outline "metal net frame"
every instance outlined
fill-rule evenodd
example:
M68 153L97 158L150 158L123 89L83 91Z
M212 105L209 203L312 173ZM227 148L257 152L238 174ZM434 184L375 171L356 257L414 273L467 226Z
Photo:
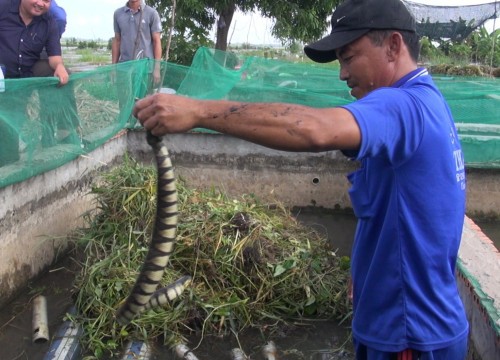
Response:
M473 31L481 26L488 20L498 18L500 7L500 2L496 1L488 3L482 4L462 6L440 6L428 5L406 0L402 0L414 16L417 22L417 31L421 36L425 36L432 40L446 39L457 40L462 40L468 37Z

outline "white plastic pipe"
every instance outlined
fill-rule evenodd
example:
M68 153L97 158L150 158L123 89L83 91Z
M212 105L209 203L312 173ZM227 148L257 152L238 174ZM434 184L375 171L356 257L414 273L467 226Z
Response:
M32 329L33 330L32 339L33 343L46 343L49 339L49 333L47 315L47 304L46 299L43 295L38 295L33 301L33 306Z
M187 360L198 360L198 359L193 353L186 345L182 344L179 344L175 346L175 350L176 354L180 359Z
M231 350L232 360L248 360L248 358L244 352L239 348L235 348Z
M270 341L263 347L262 352L263 354L265 359L268 360L277 360L277 349L273 341Z

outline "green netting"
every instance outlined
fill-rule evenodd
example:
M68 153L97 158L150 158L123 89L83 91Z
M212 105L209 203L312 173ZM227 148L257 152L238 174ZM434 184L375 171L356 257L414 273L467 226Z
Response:
M59 87L57 78L5 79L5 92L0 92L0 187L24 180L30 177L58 167L81 155L87 154L101 145L121 130L134 125L135 121L130 115L135 98L144 96L148 92L149 76L153 63L148 59L100 67L91 71L73 73L67 86ZM185 67L181 70L172 70L176 74L185 74ZM160 65L165 68L166 62ZM176 65L168 65L173 69Z
M152 62L147 60L138 60L117 65L102 66L94 70L71 74L71 82L65 87L57 87L57 80L53 78L9 79L5 81L6 91L0 94L0 188L57 167L95 149L124 128L136 126L135 121L130 115L135 97L142 97L153 90L149 85ZM190 67L161 62L164 83L160 87L174 89L180 94L203 99L223 99L256 102L288 102L320 107L341 105L354 101L345 83L339 80L339 72L335 67L305 63L293 63L257 57L249 57L200 48ZM435 81L449 103L455 118L463 144L466 163L470 167L500 168L500 124L498 110L500 103L499 79L474 77L452 77L435 75Z

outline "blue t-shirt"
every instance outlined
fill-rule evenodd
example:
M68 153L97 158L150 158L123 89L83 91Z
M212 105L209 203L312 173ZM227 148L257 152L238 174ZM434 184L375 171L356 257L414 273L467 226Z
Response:
M353 336L360 342L379 351L396 352L409 348L422 351L430 351L450 345L468 335L468 325L463 305L459 296L455 276L455 268L465 213L465 171L463 155L452 116L448 106L425 69L418 69L400 80L392 87L377 89L363 98L343 107L352 113L360 127L362 140L356 159L362 163L360 169L348 176L351 183L350 196L358 221L352 255L353 305Z
M49 9L49 13L54 19L57 25L60 37L62 37L62 36L66 29L67 21L67 15L65 10L57 4L55 0L51 0L51 4Z
M62 54L61 49L59 32L56 23L48 13L41 16L34 17L31 23L26 27L20 18L19 11L20 0L0 0L0 62L6 66L6 72L5 77L10 78L28 77L32 76L32 68L35 62L39 60L41 53L45 46L48 56L59 56Z

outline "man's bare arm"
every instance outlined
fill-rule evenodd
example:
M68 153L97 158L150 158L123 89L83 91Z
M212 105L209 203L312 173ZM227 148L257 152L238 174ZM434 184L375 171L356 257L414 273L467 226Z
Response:
M360 131L356 121L350 112L342 108L313 108L300 105L281 103L246 103L226 101L200 101L181 96L162 94L156 94L138 101L135 106L133 112L146 129L150 130L155 135L160 136L170 133L176 133L185 132L197 127L209 129L224 133L275 149L290 151L306 151L315 152L339 149L358 149L361 141Z
M121 36L119 33L115 33L115 35L112 41L112 63L114 64L118 62L120 57L120 52Z
M152 33L153 53L155 61L155 63L153 73L154 84L156 85L160 84L161 80L161 65L160 61L162 57L161 37L161 33L157 32L156 33Z
M48 59L50 67L54 70L54 76L59 78L60 85L64 85L68 82L69 78L69 76L63 62L62 56L49 56Z

